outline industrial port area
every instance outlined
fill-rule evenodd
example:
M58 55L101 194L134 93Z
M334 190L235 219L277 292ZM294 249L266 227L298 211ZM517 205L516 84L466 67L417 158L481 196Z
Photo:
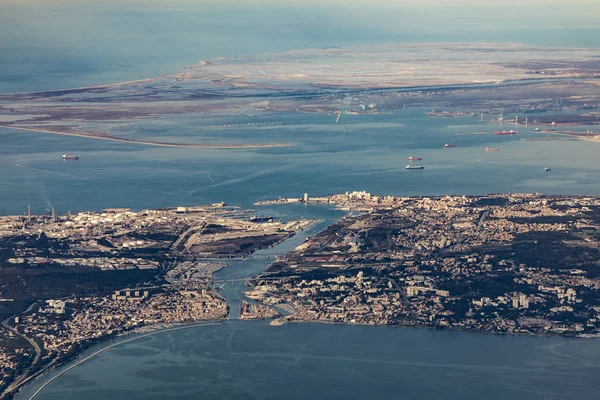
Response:
M2 322L0 333L0 394L8 397L36 377L73 358L82 350L98 342L140 329L159 328L205 321L219 321L229 317L229 308L224 299L215 291L213 274L227 265L227 260L243 258L258 249L270 247L313 224L312 219L284 222L271 217L256 215L254 210L242 210L219 203L204 207L182 207L134 212L128 209L108 209L98 212L58 215L53 212L35 216L29 209L24 215L0 217L0 264L3 270L0 285L0 311ZM280 314L273 310L259 304L248 307L242 315L243 319L271 318Z
M600 335L600 279L597 272L600 240L600 199L595 197L557 197L534 194L503 194L478 197L458 196L406 198L375 196L365 192L351 192L327 197L275 200L272 204L305 201L332 205L353 212L301 245L285 259L274 263L261 277L265 281L255 280L246 295L263 303L290 310L287 321L314 321L362 324L392 324L454 329L495 333L558 335L590 337Z

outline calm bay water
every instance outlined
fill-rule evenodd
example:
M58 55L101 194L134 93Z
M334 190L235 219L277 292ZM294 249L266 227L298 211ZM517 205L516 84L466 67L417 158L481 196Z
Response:
M390 398L427 399L596 399L599 386L597 379L600 368L600 351L596 342L553 338L504 337L456 332L446 332L388 327L334 326L315 324L299 324L273 328L262 322L245 322L237 320L216 325L158 334L110 350L64 375L40 394L40 399L268 399L297 399L316 398L339 399L386 399ZM18 398L28 398L29 389Z
M0 129L0 214L22 214L30 203L35 214L54 207L60 212L117 207L146 208L211 203L219 200L249 208L255 201L282 196L321 195L356 190L398 195L479 194L495 192L532 192L600 195L598 148L582 142L528 142L519 140L534 134L523 129L515 137L455 136L459 132L493 131L499 126L482 124L475 118L438 119L426 117L423 109L404 109L390 115L344 116L337 125L333 116L304 114L181 117L142 121L134 126L114 126L115 134L173 140L247 143L264 142L293 142L290 148L253 150L211 150L159 148ZM111 349L60 377L40 393L39 399L100 399L209 398L224 399L367 398L530 399L597 398L600 355L598 341L482 335L468 333L395 328L300 324L273 328L262 322L229 321L221 324L161 333ZM0 6L0 93L44 90L109 83L176 72L200 59L306 48L364 44L457 41L517 42L553 46L598 46L598 11L555 8L540 18L536 6L488 8L464 7L441 12L422 7L360 8L325 5L314 7L270 5L268 9L231 2L220 5L186 3L167 10L158 3L89 2L85 7L68 3L32 6ZM273 207L259 210L289 219L301 216L324 218L321 228L341 214L318 207ZM223 277L248 277L266 268L266 260L259 257L233 264L218 273ZM281 120L282 126L195 132L194 126L229 124ZM222 289L235 311L243 286L230 285ZM408 156L423 156L424 171L405 171ZM62 162L60 154L79 154L80 162ZM269 251L289 251L300 237ZM45 378L23 391L19 398L26 399ZM500 153L485 153L484 147L500 147ZM441 148L448 141L458 145L453 150Z
M148 120L141 122L135 134L122 133L123 127L114 128L118 135L176 141L245 143L268 142L292 142L292 147L254 150L226 150L161 148L0 129L0 214L22 214L30 203L33 213L43 213L53 207L60 213L110 207L152 208L181 205L203 204L222 201L249 208L256 201L280 196L299 197L305 192L315 196L355 190L366 190L376 194L410 195L481 194L504 192L539 192L551 194L577 194L600 195L598 148L585 142L567 141L521 141L527 137L540 137L519 127L519 134L510 136L478 135L456 136L461 133L500 129L497 124L483 124L476 118L430 118L423 113L427 110L406 108L390 115L351 116L344 114L338 125L333 115L287 114L220 118L221 123L238 123L282 120L283 125L270 128L244 128L214 131L193 131L197 125L212 125L216 119L209 116L179 117L162 121ZM422 156L425 169L421 171L404 170L408 156ZM62 153L77 154L82 158L74 163L61 160ZM499 147L499 153L485 153L485 147ZM457 148L443 149L444 143L454 143ZM543 171L545 167L552 167L550 174Z

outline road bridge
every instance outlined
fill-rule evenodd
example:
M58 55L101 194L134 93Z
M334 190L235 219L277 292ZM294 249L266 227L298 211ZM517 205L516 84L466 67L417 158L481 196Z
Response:
M256 277L253 277L249 278L240 278L222 279L212 280L211 283L216 284L224 283L237 282L261 281L277 281L283 279L281 278L266 278Z

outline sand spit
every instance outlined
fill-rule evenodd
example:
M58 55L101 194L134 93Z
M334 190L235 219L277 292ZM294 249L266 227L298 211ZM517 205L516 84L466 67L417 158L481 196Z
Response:
M102 133L83 131L62 131L45 129L28 127L23 127L8 125L0 125L0 127L4 128L34 132L49 133L58 135L71 136L112 141L119 142L139 144L152 146L169 147L190 148L213 149L247 149L262 148L289 147L292 143L275 143L253 144L192 144L165 142L159 142L122 138L111 136Z

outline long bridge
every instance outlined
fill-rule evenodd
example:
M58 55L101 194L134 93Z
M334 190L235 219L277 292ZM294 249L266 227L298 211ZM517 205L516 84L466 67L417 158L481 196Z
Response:
M210 282L214 284L222 283L239 282L260 281L277 281L283 279L281 278L269 278L253 277L251 278L239 278L221 279L211 280Z
M258 254L254 253L254 254L238 256L232 255L223 255L221 256L212 254L210 255L197 255L179 254L178 257L184 260L189 261L212 261L235 260L242 260L254 258L267 258L265 259L276 258L283 259L288 257L288 253L276 253Z
M171 288L178 289L203 289L214 288L215 285L220 284L239 282L262 281L275 281L283 279L281 278L263 278L259 277L237 278L213 279L207 277L206 280L192 280L180 283L169 283L158 285L147 286L136 288L127 288L119 290L121 292L129 291L131 292L155 289L167 289Z

